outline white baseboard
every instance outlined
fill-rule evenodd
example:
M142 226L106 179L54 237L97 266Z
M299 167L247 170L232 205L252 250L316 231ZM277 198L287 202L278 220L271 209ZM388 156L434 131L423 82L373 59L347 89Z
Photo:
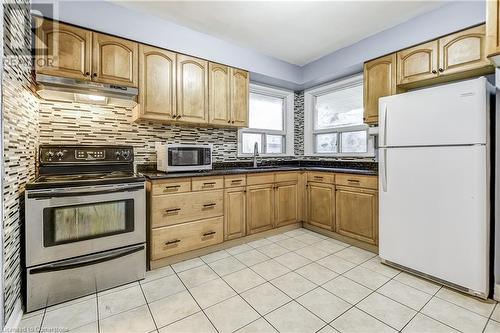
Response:
M23 315L22 303L20 298L18 298L14 306L14 310L13 311L9 317L6 324L5 325L4 329L9 328L10 330L15 329L17 329L19 325Z

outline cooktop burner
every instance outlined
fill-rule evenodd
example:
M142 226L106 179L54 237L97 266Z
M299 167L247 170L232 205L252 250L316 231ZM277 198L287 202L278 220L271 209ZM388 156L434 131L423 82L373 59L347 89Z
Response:
M124 171L112 171L114 172L101 173L79 174L74 174L46 175L38 177L35 182L40 183L60 182L73 181L77 181L100 180L104 179L125 178L134 178L138 176L132 172Z

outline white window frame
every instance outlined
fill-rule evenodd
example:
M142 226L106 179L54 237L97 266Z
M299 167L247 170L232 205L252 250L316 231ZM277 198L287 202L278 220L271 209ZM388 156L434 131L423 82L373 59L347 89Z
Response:
M316 120L315 103L317 97L325 94L355 86L363 85L363 74L357 75L342 79L329 84L307 90L304 93L304 156L310 156L333 157L345 158L356 157L362 158L371 157L375 157L375 138L370 133L368 125L366 124L325 129L314 129L314 125ZM337 142L338 149L340 152L341 143L341 132L363 131L361 130L367 130L367 152L357 153L345 153L339 152L335 153L319 153L315 152L315 135L326 133L338 133Z
M289 90L280 89L262 85L251 83L249 88L249 92L284 99L283 108L283 131L276 130L249 128L243 128L238 130L238 157L253 157L252 153L242 153L242 134L245 133L279 135L284 136L285 151L281 153L268 153L264 154L259 151L259 156L264 157L273 157L294 156L294 92ZM265 135L263 135L262 144L261 148L266 146Z

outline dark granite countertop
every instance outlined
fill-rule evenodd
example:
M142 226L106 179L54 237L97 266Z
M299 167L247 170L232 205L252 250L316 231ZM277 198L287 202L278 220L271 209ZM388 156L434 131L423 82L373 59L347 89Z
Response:
M320 165L314 165L310 163L296 163L292 164L288 163L284 164L263 165L256 168L246 165L238 165L238 163L234 163L226 165L221 165L214 165L214 169L194 172L176 172L168 173L155 170L150 166L139 171L148 179L152 180L159 179L163 179L188 177L215 176L237 174L244 174L281 171L315 171L341 173L348 173L364 175L378 175L376 164L359 165L359 163L351 165L328 165L325 163L317 163Z

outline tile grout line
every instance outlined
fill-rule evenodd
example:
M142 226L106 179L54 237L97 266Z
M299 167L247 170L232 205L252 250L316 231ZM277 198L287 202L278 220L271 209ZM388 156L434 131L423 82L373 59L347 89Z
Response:
M210 323L215 330L219 333L219 331L208 315L207 315L202 307L198 302L184 282L178 275L176 271L174 269L174 272L176 276L180 281L186 289L185 291L187 291L191 297L200 309L200 310L204 315ZM170 325L176 322L189 317L195 314L190 314L192 315L187 316L176 321L170 323L164 326L162 326L162 328ZM205 264L210 269L213 271L211 267L209 265ZM214 280L209 280L211 281L206 281L209 282ZM201 258L199 259L203 261ZM200 267L202 266L197 266Z
M96 291L96 303L97 319L97 332L100 333L100 322L99 307L99 303L98 294Z
M436 292L432 295L420 309L416 311L416 312L406 324L401 328L400 332L402 332L407 325L419 314L426 315L423 313L421 313L421 310L432 300L442 287L441 285ZM449 327L452 327L450 326L446 325ZM391 299L393 298L388 297ZM396 301L395 299L394 301Z
M140 289L145 301L149 312L155 326L156 330L160 330L159 329L153 314L150 308L149 303L147 299L141 284L139 284ZM142 306L144 305L139 305L141 306L135 307L137 308ZM129 311L128 309L127 311Z

